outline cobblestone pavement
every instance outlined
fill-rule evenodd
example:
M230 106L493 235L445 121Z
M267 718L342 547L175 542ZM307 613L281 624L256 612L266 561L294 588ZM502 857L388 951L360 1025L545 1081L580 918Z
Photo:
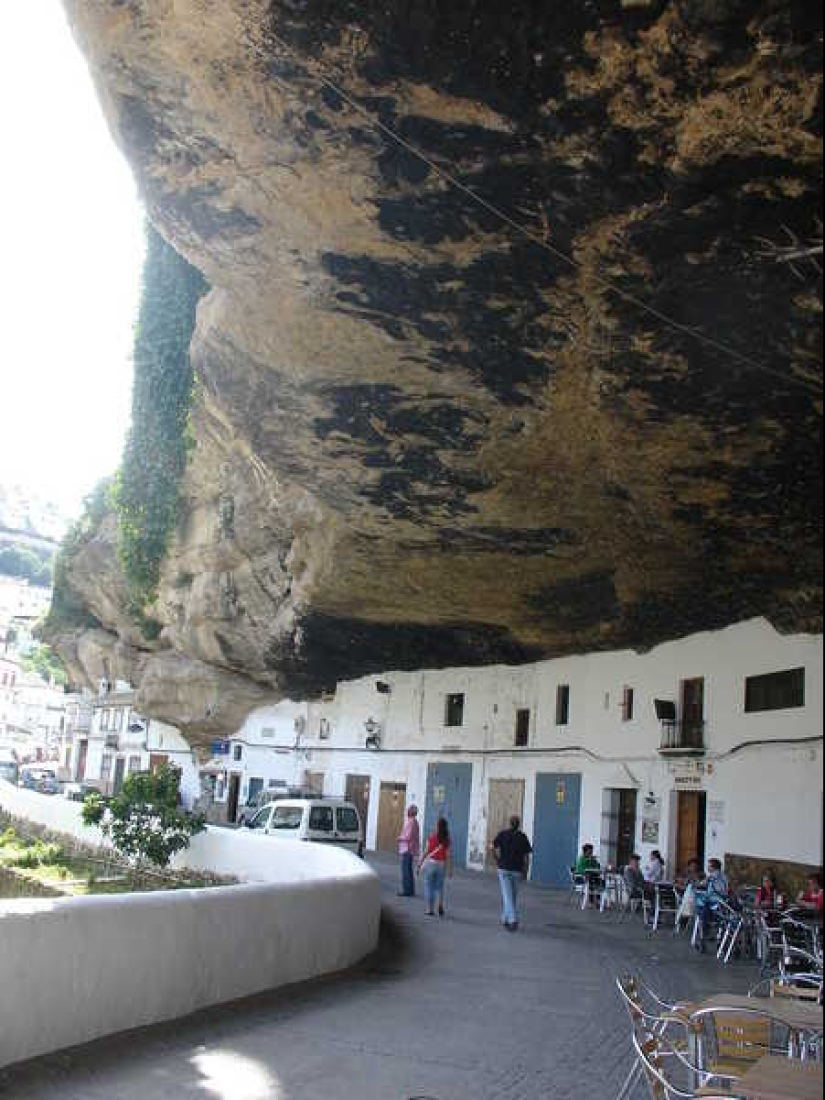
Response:
M447 918L426 918L421 900L396 899L395 862L381 858L374 861L383 881L386 920L381 949L376 956L350 974L207 1011L184 1021L134 1032L0 1072L0 1096L31 1100L211 1100L598 1100L615 1096L630 1064L628 1024L612 984L617 973L638 972L666 996L697 999L719 991L743 992L756 980L753 964L736 963L726 968L691 952L688 942L664 931L651 938L636 920L619 923L613 917L568 907L566 895L528 886L523 895L523 926L517 935L508 934L498 925L498 886L494 878L463 873L450 883ZM222 950L243 950L228 927Z

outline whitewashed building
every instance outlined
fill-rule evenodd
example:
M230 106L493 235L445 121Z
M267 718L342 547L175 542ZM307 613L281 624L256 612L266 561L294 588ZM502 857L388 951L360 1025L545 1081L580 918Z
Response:
M145 718L134 708L134 693L130 685L122 682L111 684L103 682L94 702L87 735L79 735L73 748L71 770L76 780L96 787L106 794L118 793L127 775L137 772L150 770L167 763L181 771L181 796L185 808L192 808L200 794L200 782L196 758L190 746L176 728L154 719Z
M407 804L415 801L425 810L428 826L441 811L451 820L458 862L482 869L490 838L512 812L519 812L537 850L532 871L537 880L561 885L581 843L593 841L605 863L623 863L632 851L662 850L670 868L680 868L693 856L818 866L822 861L822 636L781 636L762 619L664 644L645 654L628 651L583 655L522 666L383 674L340 684L333 700L301 706L293 702L255 712L231 745L241 744L240 793L253 779L314 786L359 802L367 820L367 847L393 850Z

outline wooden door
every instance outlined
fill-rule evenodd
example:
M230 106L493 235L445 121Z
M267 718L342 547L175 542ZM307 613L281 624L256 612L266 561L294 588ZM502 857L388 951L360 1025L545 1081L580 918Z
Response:
M164 765L168 764L169 760L168 754L156 753L150 754L149 769L151 773L156 774Z
M126 762L124 757L118 756L115 762L114 774L112 792L115 795L119 794L123 786Z
M80 740L79 747L77 765L75 778L77 782L82 782L85 778L86 767L88 752L88 740Z
M495 866L495 860L491 851L491 845L498 833L508 828L511 817L516 816L523 819L523 811L525 791L525 784L523 780L502 779L492 779L489 784L487 820L487 838L485 854L485 867L492 870Z
M241 777L239 773L234 773L230 775L227 804L227 822L234 823L237 817L240 789Z
M448 822L451 841L451 857L457 867L466 867L469 838L469 820L473 772L473 764L429 764L428 769L427 792L424 832L425 838L434 832L439 817L444 817Z
M635 849L638 795L636 789L622 789L620 792L618 840L616 866L620 868L627 866Z
M563 887L568 886L570 881L570 867L575 864L579 852L582 778L581 774L562 773L558 774L538 774L536 778L536 796L534 825L532 875L533 880L550 886Z
M325 774L321 772L311 772L307 771L305 775L306 787L311 791L318 795L323 795L324 790Z
M678 792L676 865L674 869L677 873L685 870L690 860L696 859L704 866L706 817L706 794L702 792Z
M346 778L346 789L345 794L346 800L354 804L359 812L365 836L367 831L371 785L371 777L367 775L348 774Z
M682 681L682 706L681 710L682 732L680 747L689 748L702 748L704 744L704 692L705 682L703 677Z
M403 828L406 814L406 785L397 783L382 783L380 790L377 851L398 853L398 838Z

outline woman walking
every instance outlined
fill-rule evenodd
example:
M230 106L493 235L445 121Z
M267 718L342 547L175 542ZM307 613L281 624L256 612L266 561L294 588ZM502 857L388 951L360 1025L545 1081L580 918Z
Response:
M423 868L426 905L426 915L430 916L435 915L436 909L440 917L444 917L444 891L447 874L452 874L451 845L448 823L442 816L438 821L435 830L428 839L425 853L419 866L419 874Z

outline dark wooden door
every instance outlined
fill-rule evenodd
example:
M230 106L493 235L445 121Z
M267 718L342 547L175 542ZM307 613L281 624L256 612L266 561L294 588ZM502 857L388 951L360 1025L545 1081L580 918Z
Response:
M682 732L681 747L688 748L702 748L704 744L704 694L705 682L703 677L682 681L682 706L681 710Z
M75 778L77 782L82 782L85 778L86 767L88 752L88 740L80 740L79 747L77 765Z
M230 775L229 783L227 805L227 822L234 823L237 818L238 807L240 791L241 777L237 772Z
M690 860L696 859L704 866L706 817L706 794L702 792L679 792L678 799L677 846L676 855L676 872L683 872Z
M377 845L377 851L398 853L398 838L403 828L406 814L406 785L397 783L382 783L380 791Z
M622 789L620 793L616 866L620 868L627 866L631 857L634 853L636 832L637 814L637 791L633 789Z
M364 833L366 835L368 820L370 795L371 791L371 777L367 775L348 774L346 778L346 789L345 794L346 800L354 804L359 812Z
M124 780L125 766L126 762L124 757L118 756L115 762L112 793L115 795L119 794L122 788Z

